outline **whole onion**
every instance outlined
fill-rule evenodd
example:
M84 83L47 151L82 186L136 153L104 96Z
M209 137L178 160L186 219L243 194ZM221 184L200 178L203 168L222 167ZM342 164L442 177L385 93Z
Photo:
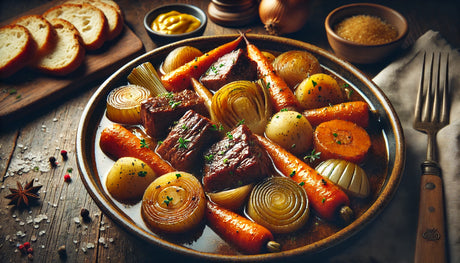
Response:
M249 199L246 212L251 219L270 230L273 233L291 233L301 228L307 222L309 215L309 205L307 195L304 189L292 179L284 177L270 177L257 184L252 191Z
M305 24L308 18L309 8L309 0L261 0L259 7L259 15L262 22L265 26L265 28L269 34L276 35L281 35L295 32L301 29Z

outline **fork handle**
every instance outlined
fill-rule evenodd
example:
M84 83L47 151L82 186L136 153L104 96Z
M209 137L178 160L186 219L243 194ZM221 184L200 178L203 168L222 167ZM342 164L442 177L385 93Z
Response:
M440 262L438 263L446 262L445 232L444 221L444 211L443 194L442 179L439 175L425 174L421 176L421 185L419 209L419 214L415 252L415 263L426 262Z

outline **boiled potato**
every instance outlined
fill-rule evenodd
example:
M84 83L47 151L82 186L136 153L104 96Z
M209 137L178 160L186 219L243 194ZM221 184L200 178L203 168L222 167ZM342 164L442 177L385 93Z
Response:
M130 203L138 201L142 198L145 190L149 185L157 176L155 172L145 163L137 158L129 157L124 157L117 160L112 167L107 176L106 185L108 192L117 200L124 203Z
M288 85L292 89L293 89L306 78L314 74L323 72L319 63L319 62L315 56L310 53L306 51L296 50L292 50L283 53L276 57L276 58L273 62L273 66L276 72Z
M267 59L271 64L275 59L276 57L270 52L266 51L261 51L263 55L267 58Z
M267 126L265 132L266 136L273 141L287 150L296 155L304 153L312 146L313 130L309 122L301 113L294 111L280 111L273 116Z
M307 109L311 109L323 107L332 104L337 104L344 101L344 94L342 90L335 79L331 76L323 73L319 73L311 76L300 83L295 92L296 97L303 108Z
M196 48L191 46L182 46L173 50L168 54L163 63L161 67L161 69L164 73L168 73L174 70L192 60L202 55L202 52Z

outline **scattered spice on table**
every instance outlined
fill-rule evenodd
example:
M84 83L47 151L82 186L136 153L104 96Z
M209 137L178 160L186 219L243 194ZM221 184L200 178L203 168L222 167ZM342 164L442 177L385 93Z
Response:
M356 15L345 19L339 23L335 26L334 30L339 36L343 38L357 43L369 45L378 45L388 43L396 39L398 35L397 29L392 25L385 21L379 17L368 15Z
M23 187L19 181L17 181L17 189L11 188L10 189L11 194L5 196L5 198L10 199L12 200L7 204L9 205L13 204L17 207L26 206L28 206L33 202L39 199L38 191L42 188L42 185L38 186L33 186L33 180L32 180Z

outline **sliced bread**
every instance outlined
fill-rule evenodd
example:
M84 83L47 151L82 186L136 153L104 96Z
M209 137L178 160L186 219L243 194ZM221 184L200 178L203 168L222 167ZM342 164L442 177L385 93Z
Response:
M85 58L85 50L79 32L72 24L65 20L57 18L50 20L50 21L56 33L56 39L57 39L55 47L46 55L41 58L36 64L36 68L43 72L54 75L65 75L77 69L83 62Z
M48 52L54 46L55 36L52 25L43 17L39 15L26 15L28 16L23 16L14 21L13 24L21 25L27 28L31 34L37 45L37 49L34 55L36 59L42 56Z
M91 0L94 1L99 1L104 3L110 5L116 9L119 14L123 17L124 16L120 7L115 1L111 0Z
M103 45L107 38L108 26L107 20L101 10L89 4L63 4L54 7L46 11L43 15L46 19L51 20L55 18L60 18L72 23L79 32L83 40L85 47L89 50L94 50L99 48Z
M65 3L78 4L84 4L82 3L90 4L99 9L103 12L107 20L108 24L108 40L111 40L115 38L122 32L124 24L123 18L121 14L117 10L114 6L108 4L101 1L95 0L71 0Z
M19 70L27 65L32 57L36 49L36 44L31 34L27 28L23 26L19 25L8 25L1 28L0 29L0 77L5 78L10 76Z

